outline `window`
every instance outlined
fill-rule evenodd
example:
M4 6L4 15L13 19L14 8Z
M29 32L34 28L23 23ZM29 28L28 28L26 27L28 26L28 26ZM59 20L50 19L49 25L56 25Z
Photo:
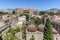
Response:
M37 14L39 12L35 11L34 10L34 14Z
M7 16L8 19L10 16Z
M24 13L29 13L29 10L24 10Z

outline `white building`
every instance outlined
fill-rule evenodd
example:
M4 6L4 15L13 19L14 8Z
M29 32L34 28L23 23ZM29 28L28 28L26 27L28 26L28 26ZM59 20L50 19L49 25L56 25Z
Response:
M38 26L38 31L35 26L35 25L32 24L28 26L26 33L26 40L30 40L30 39L32 36L33 35L35 39L36 40L43 40L43 36L44 26L45 25L41 24ZM58 32L54 29L52 30L54 35L52 36L54 36L54 40L56 40L56 36L58 36L57 33ZM59 40L59 36L58 39Z
M22 24L25 23L26 23L26 17L24 16L22 16L18 18L18 22L17 23L16 22L17 26L22 27Z

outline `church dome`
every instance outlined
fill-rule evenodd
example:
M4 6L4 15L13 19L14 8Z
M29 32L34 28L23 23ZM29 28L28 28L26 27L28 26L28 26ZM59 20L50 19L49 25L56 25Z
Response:
M44 31L44 27L46 27L42 24L41 23L38 27L38 31L43 32ZM56 29L52 28L52 30L53 34L57 34L58 33Z
M47 12L45 15L44 13L44 17L48 17L48 16Z
M28 25L27 31L32 32L36 32L37 29L35 25L31 24L32 25Z
M45 25L42 24L38 25L38 31L39 31L43 32L44 30L44 26Z
M52 32L55 34L57 34L58 33L56 29L52 28Z

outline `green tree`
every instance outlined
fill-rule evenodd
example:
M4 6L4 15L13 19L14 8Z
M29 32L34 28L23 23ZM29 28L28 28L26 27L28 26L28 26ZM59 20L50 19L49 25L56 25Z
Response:
M18 27L15 28L17 29L10 28L8 31L8 33L17 34L15 33L20 32L20 28Z
M11 13L14 14L15 14L15 10Z
M5 40L18 40L18 39L15 35L11 34L10 34L8 35L7 35Z
M23 23L22 30L22 38L26 40L26 30L27 26L24 24Z
M24 16L22 15L26 16L26 19L29 19L29 14L22 13L21 15L20 13L20 16Z
M18 38L14 35L21 30L20 29L19 27L16 27L16 29L10 28L7 33L6 39L4 40L18 40ZM8 35L8 33L9 33L9 34Z
M40 23L41 24L42 21L43 20L37 17L35 20L35 24L37 27Z
M30 24L35 24L37 27L40 23L41 25L42 19L41 18L34 16L35 17L31 17L30 20Z
M29 39L31 40L35 40L34 36L32 35L33 36Z
M2 37L1 31L0 33L0 40L3 40Z
M26 35L23 31L22 36L23 40L24 39Z
M35 24L36 16L32 17L30 17L29 21L30 19L29 24Z
M48 12L45 11L41 11L40 10L39 15L43 15Z
M15 34L18 32L20 32L20 27L15 27L17 28L13 30Z
M4 15L9 13L7 12L1 12L0 10L0 15Z
M47 17L45 26L44 31L44 35L43 40L54 40L52 31L52 27L51 22L49 18L48 19Z
M15 32L13 28L10 28L7 33L11 33L11 34L15 35Z
M22 31L25 31L27 27L26 24L23 24L22 29Z
M49 15L55 15L55 13L53 12L48 12Z
M0 11L0 14L1 16L3 12Z

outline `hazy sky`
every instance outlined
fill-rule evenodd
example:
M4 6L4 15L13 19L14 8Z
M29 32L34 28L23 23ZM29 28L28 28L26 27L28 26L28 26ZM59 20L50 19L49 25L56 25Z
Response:
M11 8L34 8L40 10L46 10L52 8L60 8L60 0L0 0L0 9Z

